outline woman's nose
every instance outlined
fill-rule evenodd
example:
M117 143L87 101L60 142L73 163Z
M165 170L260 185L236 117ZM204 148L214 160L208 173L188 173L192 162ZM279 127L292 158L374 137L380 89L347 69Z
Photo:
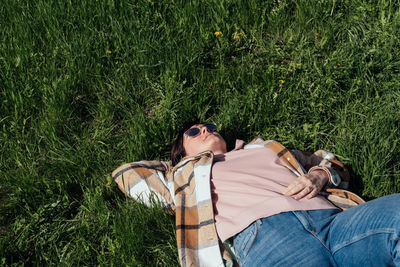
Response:
M208 130L206 126L202 126L201 128L201 132L202 134L206 134Z

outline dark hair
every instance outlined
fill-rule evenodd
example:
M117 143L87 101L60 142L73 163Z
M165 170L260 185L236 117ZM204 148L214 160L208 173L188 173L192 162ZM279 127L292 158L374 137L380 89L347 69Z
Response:
M195 121L191 121L186 123L185 123L179 131L174 142L173 142L171 150L171 155L170 157L172 162L172 166L174 166L184 157L186 153L184 149L183 142L183 136L186 130L190 128L192 126L196 124L206 124L204 123Z

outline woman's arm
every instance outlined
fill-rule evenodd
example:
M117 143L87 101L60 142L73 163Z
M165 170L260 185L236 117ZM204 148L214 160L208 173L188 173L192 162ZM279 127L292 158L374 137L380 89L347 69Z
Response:
M323 171L327 174L329 178L327 186L330 187L338 187L343 189L347 189L349 185L349 174L347 170L341 162L336 159L335 155L330 152L322 150L319 150L313 153L296 150L291 150L292 153L298 161L304 168L306 172L311 173L315 171Z
M136 200L142 201L145 205L150 206L154 205L158 201L164 204L169 209L174 212L175 206L173 195L173 189L174 187L172 179L167 179L166 174L169 168L168 163L159 161L141 161L139 162L128 163L121 166L112 172L112 176L114 180L118 185L121 191L125 193L128 196Z
M337 161L335 157L332 153L326 151L320 150L314 153L304 152L297 150L293 150L292 153L300 164L301 164L307 173L303 174L288 186L283 193L296 199L302 199L300 198L310 199L316 196L325 186L332 187L337 187L340 185L347 187L348 183L348 173L341 162Z

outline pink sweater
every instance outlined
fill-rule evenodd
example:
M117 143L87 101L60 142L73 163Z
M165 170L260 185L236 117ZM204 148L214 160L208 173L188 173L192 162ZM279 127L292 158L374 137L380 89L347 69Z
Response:
M237 139L235 150L223 154L215 155L211 178L211 189L217 232L222 242L240 232L257 219L274 215L282 212L298 210L332 209L336 207L320 195L309 200L303 199L297 200L282 194L284 190L297 176L280 163L279 159L273 151L267 148L260 148L242 149L244 145L243 141Z

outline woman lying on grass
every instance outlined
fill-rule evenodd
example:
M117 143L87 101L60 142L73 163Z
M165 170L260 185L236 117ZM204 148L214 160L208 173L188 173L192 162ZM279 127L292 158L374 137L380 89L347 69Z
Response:
M124 165L113 172L113 177L123 191L132 197L139 198L148 203L152 192L162 199L176 215L176 233L180 261L182 266L219 266L233 264L228 259L234 258L242 266L400 266L400 194L383 197L366 203L350 192L329 187L346 186L347 172L331 153L321 151L311 154L295 150L289 151L276 141L264 141L258 137L247 145L242 141L237 139L235 148L227 153L226 143L213 124L201 123L182 130L173 145L171 153L173 168L169 168L168 163L155 161L149 162L143 161ZM233 243L234 253L229 253L229 243Z

